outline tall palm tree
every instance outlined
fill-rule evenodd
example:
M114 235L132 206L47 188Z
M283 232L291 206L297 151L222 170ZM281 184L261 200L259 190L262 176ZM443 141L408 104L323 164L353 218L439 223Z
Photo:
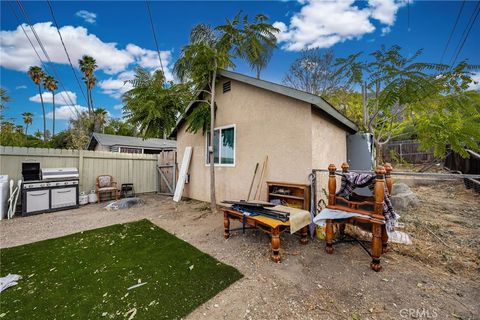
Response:
M31 123L32 125L33 119L33 113L29 112L26 112L22 113L23 120L25 124L25 135L28 135L28 128Z
M233 59L240 58L245 60L253 66L258 66L257 75L264 66L265 59L259 59L262 54L276 46L276 39L274 34L280 30L265 22L266 18L259 14L253 24L248 24L248 18L243 18L243 27L241 23L241 12L231 21L227 19L227 24L215 28L202 24L195 26L192 30L190 36L190 43L183 48L179 60L175 63L174 70L177 75L182 81L191 80L196 88L200 89L203 98L196 101L202 110L210 110L210 112L201 112L202 117L209 116L210 120L199 121L191 118L187 119L190 129L195 132L201 128L192 127L193 123L201 124L208 123L210 146L209 154L210 164L210 193L211 211L216 212L214 154L213 150L214 142L215 100L215 88L218 70L234 67Z
M41 101L43 117L43 133L44 141L46 141L46 117L44 104L41 87L41 84L46 75L45 74L45 73L40 67L36 66L31 66L29 69L28 74L32 80L38 87L38 89Z
M94 132L98 132L103 131L103 129L107 121L108 113L105 108L97 108L94 112L94 123L93 128L94 126Z
M53 76L47 75L44 80L44 89L51 92L52 94L52 101L53 111L52 109L53 117L53 125L52 136L55 136L55 89L56 91L58 87L57 85L58 83Z
M96 62L94 58L90 56L84 55L79 61L80 70L84 75L83 79L86 85L87 89L87 97L88 111L90 116L92 116L94 111L92 95L92 90L96 83L96 77L94 76L94 72L97 67Z

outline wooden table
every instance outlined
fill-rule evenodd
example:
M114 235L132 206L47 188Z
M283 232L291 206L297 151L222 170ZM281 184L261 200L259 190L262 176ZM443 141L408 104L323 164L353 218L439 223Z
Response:
M241 212L228 208L222 208L224 215L224 238L227 239L230 237L230 219L238 220L241 222L245 219L245 224L251 227L257 228L271 236L271 242L272 254L271 259L275 262L280 262L280 233L290 230L290 221L282 222L282 221L259 215L257 216L244 216ZM300 243L304 245L308 243L307 233L308 227L307 225L300 230L301 239L300 237Z

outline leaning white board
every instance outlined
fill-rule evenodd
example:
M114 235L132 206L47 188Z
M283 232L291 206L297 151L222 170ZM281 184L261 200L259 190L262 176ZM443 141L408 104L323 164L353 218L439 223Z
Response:
M182 167L181 165L178 181L175 190L173 199L175 202L179 202L181 200L185 183L186 179L187 171L189 166L192 153L192 147L190 146L186 146L182 162Z

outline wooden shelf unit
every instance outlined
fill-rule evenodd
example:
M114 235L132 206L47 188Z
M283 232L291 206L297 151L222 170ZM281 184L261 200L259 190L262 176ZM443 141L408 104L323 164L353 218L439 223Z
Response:
M294 207L310 211L310 186L307 184L299 184L293 183L277 182L267 181L268 193L268 202L274 199L278 199L285 203L288 206ZM279 189L285 190L289 190L289 193L287 194L278 193Z

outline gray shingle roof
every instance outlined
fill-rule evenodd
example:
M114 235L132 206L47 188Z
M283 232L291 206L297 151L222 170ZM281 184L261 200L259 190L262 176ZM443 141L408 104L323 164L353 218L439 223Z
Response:
M176 141L172 140L152 138L147 139L143 140L142 138L125 136L105 134L99 133L93 133L89 145L88 149L93 149L96 143L109 147L114 146L120 146L137 147L149 149L169 149L176 148Z

